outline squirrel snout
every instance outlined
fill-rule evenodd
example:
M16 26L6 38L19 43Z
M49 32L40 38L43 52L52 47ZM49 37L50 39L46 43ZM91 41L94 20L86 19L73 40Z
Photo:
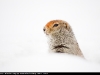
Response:
M46 29L44 27L43 29L44 33Z

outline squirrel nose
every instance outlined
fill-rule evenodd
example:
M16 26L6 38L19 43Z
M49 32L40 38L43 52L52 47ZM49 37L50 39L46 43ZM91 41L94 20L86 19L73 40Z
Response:
M43 32L44 31L47 29L43 28Z

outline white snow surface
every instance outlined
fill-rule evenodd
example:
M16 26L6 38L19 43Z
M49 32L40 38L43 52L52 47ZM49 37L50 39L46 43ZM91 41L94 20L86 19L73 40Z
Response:
M100 10L99 12L100 6L100 0L0 0L0 72L100 72L100 34ZM67 21L72 27L76 38L83 53L86 59L76 56L65 53L51 53L48 51L48 47L47 38L43 31L43 28L48 21L52 20L54 19L61 19Z

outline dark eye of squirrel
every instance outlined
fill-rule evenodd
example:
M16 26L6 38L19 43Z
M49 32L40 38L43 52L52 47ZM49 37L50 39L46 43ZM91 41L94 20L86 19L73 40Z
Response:
M54 24L53 27L57 27L58 25L59 24Z

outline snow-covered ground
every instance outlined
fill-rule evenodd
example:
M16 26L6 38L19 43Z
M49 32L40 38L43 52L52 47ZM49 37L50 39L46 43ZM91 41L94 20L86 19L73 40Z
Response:
M0 72L100 72L100 34L100 21L100 10L99 12L100 6L100 0L0 0ZM67 54L59 53L49 53L48 48L47 39L44 33L43 32L43 28L45 24L49 21L54 19L60 19L65 20L70 23L72 27L77 40L83 53L85 57L85 59L75 56Z

